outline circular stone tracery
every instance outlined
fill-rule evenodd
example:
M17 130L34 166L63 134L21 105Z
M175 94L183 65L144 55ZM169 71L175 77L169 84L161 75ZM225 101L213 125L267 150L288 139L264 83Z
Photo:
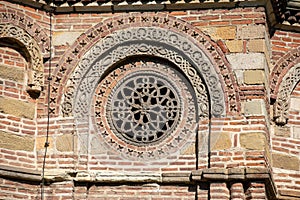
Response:
M108 107L111 121L116 130L120 135L136 145L141 145L155 142L165 137L174 127L178 123L178 119L180 115L180 99L175 88L171 83L158 73L154 71L142 71L144 70L130 74L121 84L119 84L109 99L110 106Z
M94 110L95 116L93 120L100 138L99 141L117 155L127 158L147 161L155 159L164 158L176 152L184 150L187 146L193 144L195 135L197 111L194 97L192 93L192 87L185 77L168 63L162 60L156 61L150 61L146 58L141 60L132 58L130 62L121 64L105 76L99 83L95 92L94 101Z

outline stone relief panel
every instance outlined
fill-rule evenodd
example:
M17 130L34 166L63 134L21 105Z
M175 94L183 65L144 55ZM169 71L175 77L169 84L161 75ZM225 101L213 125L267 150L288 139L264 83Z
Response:
M275 122L279 125L284 125L287 123L289 111L290 102L290 98L294 88L300 80L300 64L297 64L286 73L280 85L279 90L274 108L274 116Z
M27 83L28 87L27 89L29 93L32 92L37 92L39 93L42 89L44 81L43 74L44 66L43 68L42 56L39 47L34 39L24 30L23 29L13 25L7 24L0 24L0 38L11 38L18 41L24 45L26 49L17 49L20 51L26 51L24 55L29 54L25 59L28 60L30 68L28 71L28 81Z

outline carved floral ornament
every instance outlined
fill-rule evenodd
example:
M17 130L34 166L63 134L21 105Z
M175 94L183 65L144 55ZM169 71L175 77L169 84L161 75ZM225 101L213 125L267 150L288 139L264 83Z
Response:
M33 95L42 91L43 81L44 83L43 76L43 69L44 69L42 61L42 56L39 47L34 39L24 30L23 29L13 25L7 24L0 24L0 38L11 38L18 41L24 45L26 49L24 49L20 47L19 51L27 51L23 54L29 56L25 58L29 63L28 78L27 86L28 84L28 86L27 90L30 95Z
M274 117L276 124L280 125L284 125L287 124L289 112L290 102L290 98L294 88L295 88L297 84L300 80L300 64L297 64L289 70L285 75L280 85L279 89L279 93L278 93L274 109Z

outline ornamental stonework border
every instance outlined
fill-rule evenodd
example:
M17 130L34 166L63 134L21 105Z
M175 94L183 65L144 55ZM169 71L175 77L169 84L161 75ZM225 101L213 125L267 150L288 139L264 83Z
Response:
M197 72L201 75L208 88L210 96L211 112L212 116L219 117L225 114L225 102L222 88L217 75L212 64L205 54L192 43L181 35L171 31L158 28L149 28L131 28L117 32L103 39L99 44L95 45L83 59L74 72L74 75L68 85L70 92L66 93L64 102L62 105L62 110L65 116L69 116L74 115L75 118L85 118L88 114L90 106L90 100L92 96L100 77L102 77L104 72L110 68L114 64L119 62L127 57L139 55L148 55L155 56L166 59L177 65L192 82L196 96L199 97L199 109L205 118L209 115L207 110L201 111L202 95L198 93L197 84Z
M154 13L146 13L142 15L137 14L133 15L120 15L105 21L88 30L85 34L82 34L72 46L61 58L55 69L54 74L55 79L51 88L52 94L51 93L50 114L52 116L58 116L60 113L60 106L63 100L61 95L56 95L70 89L65 87L65 86L70 78L72 73L82 57L87 51L104 37L114 32L131 27L138 27L142 25L145 27L162 27L184 35L208 56L213 64L213 66L218 74L217 78L221 81L221 85L224 91L224 97L226 100L226 113L229 114L240 113L240 107L237 84L230 66L223 53L216 43L212 42L209 37L206 36L200 31L188 23L170 16L160 13L152 14Z

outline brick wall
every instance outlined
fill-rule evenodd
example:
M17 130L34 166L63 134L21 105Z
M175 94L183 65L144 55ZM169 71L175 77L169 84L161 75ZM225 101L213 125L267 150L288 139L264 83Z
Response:
M41 171L45 152L44 145L48 128L50 146L47 150L46 163L47 180L51 183L45 186L45 199L94 199L98 198L127 199L206 199L247 199L266 199L266 177L257 182L243 174L243 181L228 182L228 178L203 179L199 182L191 180L189 173L196 170L204 170L208 168L225 170L222 175L228 176L226 169L243 169L247 168L266 169L273 172L275 186L281 196L297 197L300 183L299 170L299 110L298 106L300 90L299 83L292 93L288 125L284 127L274 126L272 120L272 107L269 96L270 90L269 78L276 62L294 48L298 46L300 34L278 30L270 37L264 7L251 8L191 10L171 12L159 12L102 14L62 14L53 16L53 36L52 79L50 89L50 120L48 125L48 83L49 47L49 15L42 11L5 2L0 4L0 12L4 13L0 18L1 23L11 23L26 30L39 44L41 55L45 58L44 67L44 78L45 82L43 90L37 99L31 98L26 91L30 63L17 51L10 48L0 48L0 161L1 165L19 168L21 172L25 170L34 170ZM164 28L182 34L201 47L215 65L225 93L226 116L199 121L198 133L194 142L178 155L169 158L165 160L153 161L151 165L135 160L123 160L113 152L99 155L94 153L87 139L79 136L78 129L89 131L90 127L84 124L75 125L76 119L72 116L64 117L61 108L66 90L66 86L69 82L73 71L84 55L105 36L126 27L151 26ZM41 190L37 182L10 180L8 175L0 180L0 199L39 199ZM112 177L109 183L92 180L97 176L97 172L112 172L123 177L125 172L135 176L140 173L153 174L152 178L159 174L169 173L176 174L176 181L150 181L144 176L142 182L135 181L115 181ZM83 172L89 178L79 182L78 172ZM203 34L204 42L197 35ZM135 17L136 22L130 22Z

